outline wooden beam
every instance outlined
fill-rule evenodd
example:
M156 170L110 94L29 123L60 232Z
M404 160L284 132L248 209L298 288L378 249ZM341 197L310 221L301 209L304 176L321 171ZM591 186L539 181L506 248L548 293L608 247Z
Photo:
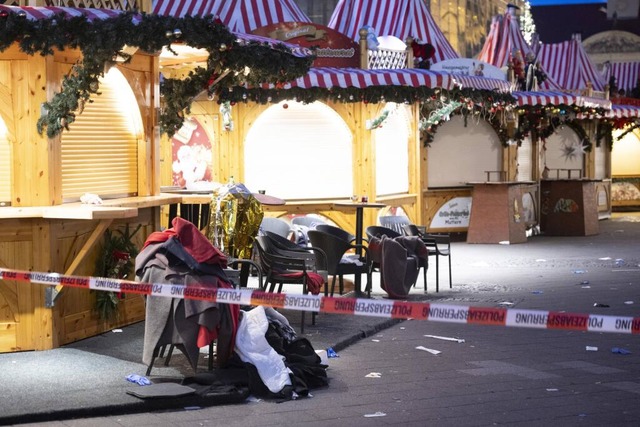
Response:
M113 219L103 219L98 224L85 243L71 264L65 272L65 275L72 275L83 261L95 244L103 235L113 221ZM64 287L62 284L55 287L57 292L54 298L54 302L60 295Z

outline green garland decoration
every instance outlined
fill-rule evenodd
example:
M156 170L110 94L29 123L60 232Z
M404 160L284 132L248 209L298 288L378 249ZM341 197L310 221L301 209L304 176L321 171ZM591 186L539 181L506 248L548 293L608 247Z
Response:
M440 125L446 121L453 115L463 115L466 127L468 117L477 117L485 120L493 124L498 113L508 107L515 105L516 99L509 93L499 93L492 91L467 88L457 88L452 90L435 90L433 95L422 101L420 113L420 130L422 142L426 146L430 146ZM504 138L500 137L503 145L507 145L506 130L498 128L498 135L504 134Z
M122 279L127 279L133 272L135 258L139 252L132 240L135 235L140 229L141 224L131 233L127 223L124 231L116 230L116 233L112 233L108 228L105 232L104 241L101 253L96 262L95 275L99 277ZM99 291L96 294L96 303L95 307L99 317L103 320L108 321L117 319L119 299L117 292Z
M104 73L104 66L120 56L126 63L132 56L122 51L125 46L132 46L146 52L157 52L175 42L182 42L196 48L205 49L209 52L206 68L202 67L194 71L182 82L167 78L161 86L161 92L164 96L164 106L161 115L161 130L171 135L178 130L194 98L205 90L212 94L224 88L244 84L283 83L304 75L312 64L313 57L302 58L293 56L288 48L282 43L273 47L257 42L246 43L237 39L220 21L212 16L176 18L151 14L136 14L127 11L113 18L91 21L84 16L67 18L63 13L45 19L28 20L25 13L4 12L0 13L0 52L17 42L22 52L31 55L51 55L54 51L69 48L79 49L82 53L82 61L74 65L61 84L61 90L48 102L43 105L44 113L37 123L38 132L42 133L46 129L48 138L53 138L69 127L84 104L91 101L91 95L99 93L99 79ZM225 77L216 82L215 88L211 85L222 70L229 70ZM247 69L252 71L245 75Z

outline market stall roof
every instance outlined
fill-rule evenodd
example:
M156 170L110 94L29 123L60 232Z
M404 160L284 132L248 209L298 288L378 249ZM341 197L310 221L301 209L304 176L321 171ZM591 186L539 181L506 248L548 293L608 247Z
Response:
M523 60L529 54L535 55L535 53L526 41L520 30L518 20L510 6L503 15L499 15L493 18L489 33L480 53L478 59L500 68L508 66L509 60L513 51L518 49L522 54ZM547 73L543 63L541 65L548 78L540 87L550 90L560 90L561 86Z
M0 11L12 12L23 15L30 20L37 20L50 18L59 14L63 14L68 18L84 16L90 21L97 20L102 20L119 16L121 14L125 12L121 10L85 8L59 7L46 7L18 6L0 5Z
M410 36L423 43L427 42L435 46L435 53L432 62L435 63L443 60L458 58L459 56L434 21L424 1L420 0L389 0L373 1L351 0L340 0L336 6L329 22L328 26L346 35L356 41L360 39L359 30L366 25L373 27L377 36L392 35L404 41Z
M383 69L369 70L357 68L316 67L311 69L306 75L284 85L284 90L296 87L304 89L319 88L327 89L336 87L341 88L352 88L363 89L373 86L398 86L421 87L450 89L454 87L453 76L447 73L437 72L421 69ZM274 85L263 85L264 88L272 88Z
M108 9L59 7L12 6L0 5L0 11L11 12L24 15L29 20L38 20L50 18L62 13L67 18L84 16L90 21L99 20L103 20L116 17L126 12L122 10ZM309 49L298 45L284 42L256 35L247 34L237 31L230 31L237 37L239 42L255 42L265 44L271 47L278 45L282 45L286 47L290 50L292 55L299 57L308 57L313 54ZM132 22L138 23L141 15L135 14L132 17ZM206 59L206 55L202 58Z
M538 53L537 58L548 75L564 89L569 90L579 90L587 88L587 83L591 82L594 90L603 91L606 83L604 77L597 70L584 49L581 42L579 35L574 35L571 40L565 41L561 43L551 44L541 44Z
M559 91L516 91L511 94L516 100L517 106L533 106L538 105L542 106L551 105L574 105L579 107L592 108L598 108L611 109L612 105L610 100L581 96Z
M237 0L153 0L153 14L178 17L191 16L203 16L210 15L217 16L231 31L244 33L248 33L258 28L273 24L285 22L312 22L297 5L294 0L265 0L259 1Z
M616 87L619 89L624 89L627 94L635 88L639 86L640 72L640 62L611 62L605 65L604 74L605 80L607 83L612 75L616 80Z
M306 75L283 85L283 89L299 88L303 89L320 88L326 89L335 88L350 88L363 89L375 86L393 86L439 88L450 90L457 87L478 89L495 90L502 92L510 92L510 83L502 80L485 78L474 76L458 75L421 69L379 69L371 70L355 68L316 67L311 69ZM266 89L272 89L275 85L262 85Z
M640 118L640 107L636 106L626 105L621 105L613 104L610 111L608 111L606 117L613 118Z

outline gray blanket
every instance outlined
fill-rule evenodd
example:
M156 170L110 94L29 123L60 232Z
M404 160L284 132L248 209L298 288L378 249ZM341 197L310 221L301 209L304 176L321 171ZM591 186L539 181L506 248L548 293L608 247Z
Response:
M156 352L163 346L172 344L185 354L194 370L197 368L199 354L198 335L202 326L206 327L209 331L218 331L217 344L218 361L224 363L233 350L233 339L236 328L227 305L189 299L148 296L146 303L145 331L142 360L146 365L150 365ZM177 239L172 238L163 243L150 245L143 249L136 258L136 280L146 283L178 284L188 286L192 285L218 287L218 280L225 277L221 267L208 264L199 264L184 250ZM190 259L182 261L185 257Z

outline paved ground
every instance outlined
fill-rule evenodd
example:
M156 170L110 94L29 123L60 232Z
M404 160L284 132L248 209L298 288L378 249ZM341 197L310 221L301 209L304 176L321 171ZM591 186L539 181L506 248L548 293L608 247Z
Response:
M60 426L164 426L235 425L250 426L309 425L313 426L408 425L476 426L495 425L543 425L640 426L640 338L636 335L464 325L426 321L407 321L391 324L375 318L351 317L332 318L319 315L317 326L306 331L316 349L342 342L337 358L329 360L330 387L314 391L311 398L277 404L266 401L214 406L191 410L152 411L136 414L56 421L37 425ZM429 301L453 305L520 308L640 317L640 223L637 216L624 214L614 220L601 221L600 235L585 237L531 237L527 243L516 245L472 245L458 241L453 248L454 289L442 286L439 294L433 292L434 271L430 271ZM6 389L3 381L3 400L17 392L23 400L40 396L36 387ZM84 391L91 409L91 387L97 390L105 379L99 377ZM66 390L49 391L49 400L63 402ZM0 354L0 377L7 366L7 358ZM112 363L116 356L98 355L104 363ZM613 347L628 350L631 354L612 352ZM457 339L463 342L434 338L426 335ZM76 397L82 400L83 393L78 391ZM291 324L298 325L293 314Z

